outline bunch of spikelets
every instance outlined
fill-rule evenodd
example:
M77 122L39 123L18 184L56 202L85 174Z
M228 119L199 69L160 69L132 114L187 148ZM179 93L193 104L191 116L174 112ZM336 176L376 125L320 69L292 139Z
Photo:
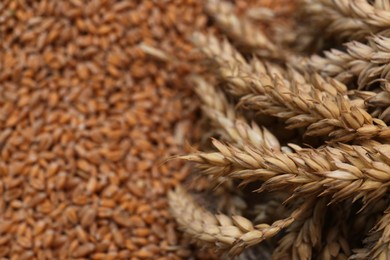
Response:
M208 34L194 34L193 42L206 58L211 70L217 74L218 83L198 75L191 77L203 106L204 115L209 118L214 131L213 151L197 151L179 158L193 162L213 184L237 193L227 201L230 210L225 214L220 213L224 208L218 208L215 214L194 200L184 189L179 187L169 195L171 210L181 229L196 240L222 251L231 257L259 248L253 255L259 259L265 257L261 250L269 250L271 259L390 259L390 207L389 198L390 176L390 103L390 18L390 0L300 0L297 4L294 31L287 24L273 23L274 15L270 10L251 10L251 14L240 19L235 15L233 4L217 0L207 0L204 8L227 37L221 38ZM252 17L256 14L267 16L269 34L255 26L258 21ZM244 187L252 189L252 195L244 195ZM233 197L243 195L241 202ZM246 199L246 207L241 205Z

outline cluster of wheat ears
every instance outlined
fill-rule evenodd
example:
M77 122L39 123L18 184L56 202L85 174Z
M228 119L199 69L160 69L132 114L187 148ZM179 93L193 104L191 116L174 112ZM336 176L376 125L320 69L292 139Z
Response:
M196 33L193 38L194 44L205 56L211 69L218 75L217 85L199 75L191 77L203 106L203 110L217 133L212 141L214 151L195 151L179 158L193 162L214 183L230 183L250 186L265 199L247 201L246 209L237 209L242 215L213 213L195 201L184 189L179 187L169 195L171 210L181 229L195 239L235 256L243 252L246 248L271 241L272 259L390 259L390 207L389 200L390 170L390 96L390 30L390 0L302 0L297 3L295 31L268 20L269 29L274 33L268 35L256 27L251 17L237 18L232 4L216 0L209 0L204 2L206 11L227 37L221 38L208 34ZM283 144L277 134L261 125L262 118L273 119L287 129L294 129L300 136ZM307 145L306 140L314 140L315 145Z

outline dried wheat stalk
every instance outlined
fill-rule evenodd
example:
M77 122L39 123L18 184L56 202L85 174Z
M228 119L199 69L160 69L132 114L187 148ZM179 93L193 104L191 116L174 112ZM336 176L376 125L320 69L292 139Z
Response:
M312 23L303 29L308 36L294 41L265 37L249 20L241 19L234 13L234 6L223 1L210 0L205 3L206 11L236 45L237 49L226 39L220 40L212 35L194 34L193 42L204 55L221 84L214 84L227 89L220 90L202 77L193 77L195 89L202 103L203 112L211 119L211 125L220 131L220 140L213 139L214 150L207 152L200 151L178 157L196 164L200 171L217 183L224 179L256 191L256 196L246 196L248 207L246 217L230 216L222 214L215 215L198 204L181 188L170 194L171 211L182 229L194 238L234 255L268 238L275 247L272 257L276 259L384 259L390 255L390 232L387 226L390 214L387 210L390 182L390 128L384 123L390 121L390 89L388 68L390 48L387 29L390 25L390 3L384 0L368 1L301 0L300 14L306 13ZM324 137L322 145L308 148L303 143L289 144L287 149L268 129L259 126L260 120L252 114L260 114L285 120L286 128L295 129L306 136ZM356 40L346 44L345 51L338 49L306 56L301 53L294 53L283 44L308 46L309 42L338 43L343 40ZM263 202L267 195L276 192L275 200ZM323 36L313 32L319 28ZM247 118L254 119L251 124L247 124ZM364 240L373 226L374 231ZM358 249L365 240L365 247ZM254 221L263 221L257 226ZM291 208L287 211L283 203Z

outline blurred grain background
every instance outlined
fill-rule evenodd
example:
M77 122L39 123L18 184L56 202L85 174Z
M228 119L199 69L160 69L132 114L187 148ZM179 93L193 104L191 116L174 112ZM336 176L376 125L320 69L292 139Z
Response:
M80 0L56 1L3 0L0 4L0 246L0 258L5 259L161 259L213 259L209 252L196 250L178 233L167 209L166 192L185 179L189 171L188 167L177 161L163 163L163 159L184 152L185 142L196 141L198 128L193 126L198 114L197 103L185 78L191 72L204 70L201 63L196 63L200 56L193 51L189 39L194 31L215 30L202 9L202 1L191 0L153 1L130 0L126 1L102 0L84 1ZM236 1L238 13L245 14L248 7L264 5L285 12L287 1ZM140 45L163 50L172 60L161 60L144 52Z

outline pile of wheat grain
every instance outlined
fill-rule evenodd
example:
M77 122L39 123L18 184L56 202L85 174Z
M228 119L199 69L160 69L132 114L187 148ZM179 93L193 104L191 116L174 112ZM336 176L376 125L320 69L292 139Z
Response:
M173 65L149 56L150 49L159 48L183 61L189 61L193 58L189 53L192 47L187 38L193 30L204 30L207 20L198 1L187 0L163 1L137 1L91 0L51 1L5 0L0 3L0 229L0 259L187 259L192 253L175 230L175 224L167 210L166 192L184 179L188 171L181 163L173 162L164 165L162 159L183 151L183 144L193 130L194 105L184 79L193 68L185 64Z
M251 15L265 15L266 10L246 14L244 18L239 18L233 5L227 1L207 0L204 8L218 27L226 34L226 38L219 38L211 34L195 33L192 40L206 58L210 70L216 74L217 81L199 75L191 77L209 124L208 137L212 136L211 145L180 158L195 163L202 174L218 187L225 186L226 195L221 192L217 196L222 200L229 198L215 213L197 202L180 186L170 194L171 211L183 231L202 243L234 256L241 254L274 259L390 259L390 209L389 202L390 170L390 95L390 33L390 1L344 0L299 0L296 9L295 30L270 15L268 25L273 34L264 33L255 24ZM264 248L264 243L271 253L265 256L252 248ZM246 195L244 186L255 193ZM271 123L270 129L263 127Z

